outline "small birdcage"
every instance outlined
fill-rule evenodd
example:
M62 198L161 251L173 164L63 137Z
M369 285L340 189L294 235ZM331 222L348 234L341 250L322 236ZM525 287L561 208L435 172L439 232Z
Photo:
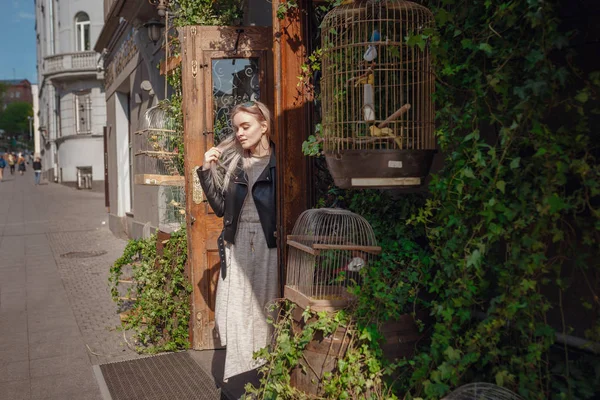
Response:
M160 105L148 109L146 113L146 128L136 132L136 170L135 183L147 185L169 185L184 186L183 157L183 135L174 129L174 122L167 116L165 107Z
M179 229L185 221L186 214L185 209L186 204L185 191L185 187L171 184L167 185L160 185L158 197L159 199L158 207L159 217L159 229L164 232L171 233Z
M342 188L373 187L418 187L429 172L435 150L433 93L435 80L430 61L429 46L426 37L434 26L433 14L426 8L413 2L402 0L357 0L344 2L326 15L321 26L322 46L322 76L323 144L328 167L337 186Z
M359 281L361 269L369 265L381 251L377 244L372 228L364 218L347 210L326 208L307 210L300 215L291 233L287 238L288 249L287 277L284 292L285 297L293 301L303 308L309 307L316 311L333 311L346 307L353 298L346 289L352 284Z

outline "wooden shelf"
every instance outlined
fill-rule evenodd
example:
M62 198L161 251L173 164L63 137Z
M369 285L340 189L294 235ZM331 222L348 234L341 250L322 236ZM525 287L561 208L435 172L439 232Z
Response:
M134 179L134 183L139 185L168 186L185 186L185 181L183 176L164 175L152 174L136 174Z

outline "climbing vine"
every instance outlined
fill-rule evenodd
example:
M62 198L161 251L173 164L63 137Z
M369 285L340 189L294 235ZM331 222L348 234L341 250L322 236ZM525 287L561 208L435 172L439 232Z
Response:
M300 316L295 316L296 305L288 300L282 300L271 306L271 312L278 314L277 318L269 321L273 324L275 341L271 346L256 353L255 357L264 360L265 364L259 369L262 385L257 388L248 383L245 393L261 400L290 399L312 399L316 398L290 385L293 371L311 372L317 378L313 385L328 399L359 399L371 397L376 398L396 399L384 382L384 378L389 376L393 369L385 368L381 361L383 355L379 344L381 338L373 324L361 328L351 315L343 311L334 314L325 312L316 313L308 309L303 309ZM335 368L321 375L319 366L314 367L306 356L305 350L311 341L334 336L335 350L341 354L333 360Z
M565 345L571 334L600 343L600 269L597 262L600 248L600 142L593 130L599 114L600 72L588 68L581 53L585 22L561 21L564 11L554 2L530 0L510 1L422 1L435 15L437 28L404 39L409 46L429 46L434 59L437 140L445 162L422 195L408 195L377 191L344 192L320 178L322 196L317 205L346 207L369 219L384 250L378 263L363 272L362 284L354 289L359 301L349 313L358 325L397 318L402 313L427 316L420 322L423 338L413 359L380 365L395 370L395 380L388 383L400 397L440 398L461 384L485 380L508 388L529 399L589 399L600 391L599 356ZM320 155L319 131L303 144L305 154ZM274 390L287 380L271 377L263 382L264 390ZM307 60L306 72L318 69L318 56ZM287 341L291 331L278 329ZM299 82L303 84L312 77L307 73Z
M581 377L571 373L569 350L563 345L562 373L558 375L549 360L555 347L556 334L569 335L577 321L567 318L563 299L576 289L591 306L589 317L598 324L598 252L600 241L600 188L599 143L593 133L592 116L598 114L599 72L583 73L581 61L570 43L576 39L577 30L566 30L557 5L545 1L481 2L476 7L457 7L454 1L442 1L432 4L438 30L406 39L412 46L431 45L439 82L436 93L438 141L445 156L444 168L429 184L430 197L410 222L425 229L434 264L426 285L429 293L437 295L431 302L431 312L435 319L429 349L415 358L412 391L436 399L457 385L481 376L512 389L527 398L585 398ZM566 382L566 394L556 391L555 382ZM552 315L558 315L558 322L549 324ZM570 307L584 308L581 302Z
M123 328L134 330L139 351L152 353L162 351L170 351L189 347L188 324L190 314L189 299L192 289L184 270L187 259L186 229L180 229L161 243L163 249L162 254L157 253L156 233L147 239L132 240L128 242L123 254L111 268L109 280L112 298L123 308L127 308L126 316L123 322Z

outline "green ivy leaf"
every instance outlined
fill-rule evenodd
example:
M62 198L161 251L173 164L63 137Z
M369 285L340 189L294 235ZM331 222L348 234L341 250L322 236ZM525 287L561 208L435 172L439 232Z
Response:
M479 249L476 249L472 251L472 253L468 256L466 265L468 269L468 267L475 266L479 265L479 264L481 260L481 253Z
M576 100L581 103L585 103L588 101L589 97L588 93L585 91L580 91L575 97Z
M472 169L468 167L467 167L463 169L462 174L464 177L469 178L475 178L475 176Z
M516 157L511 161L510 166L511 169L515 169L519 168L521 158L520 157Z
M479 49L483 51L488 55L492 55L493 51L493 50L492 46L487 43L482 43L479 45Z
M506 182L502 180L496 182L496 188L502 192L504 195L505 191Z
M553 194L553 195L547 198L547 203L549 204L550 208L550 213L553 214L567 208L568 206L561 197L560 198L557 194Z
M460 350L456 349L455 350L452 346L448 346L444 352L444 353L447 357L448 360L452 361L456 361L460 360L462 353Z

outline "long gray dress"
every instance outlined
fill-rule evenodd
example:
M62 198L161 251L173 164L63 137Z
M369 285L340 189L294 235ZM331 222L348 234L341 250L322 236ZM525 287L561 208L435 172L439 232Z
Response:
M267 305L277 297L277 249L268 247L250 189L269 161L269 157L260 158L252 157L246 160L249 190L241 212L234 245L229 243L225 244L226 260L226 273L219 274L216 298L215 317L218 332L222 345L226 346L226 354L224 380L259 367L264 362L252 359L253 353L269 344L272 328L267 322Z

